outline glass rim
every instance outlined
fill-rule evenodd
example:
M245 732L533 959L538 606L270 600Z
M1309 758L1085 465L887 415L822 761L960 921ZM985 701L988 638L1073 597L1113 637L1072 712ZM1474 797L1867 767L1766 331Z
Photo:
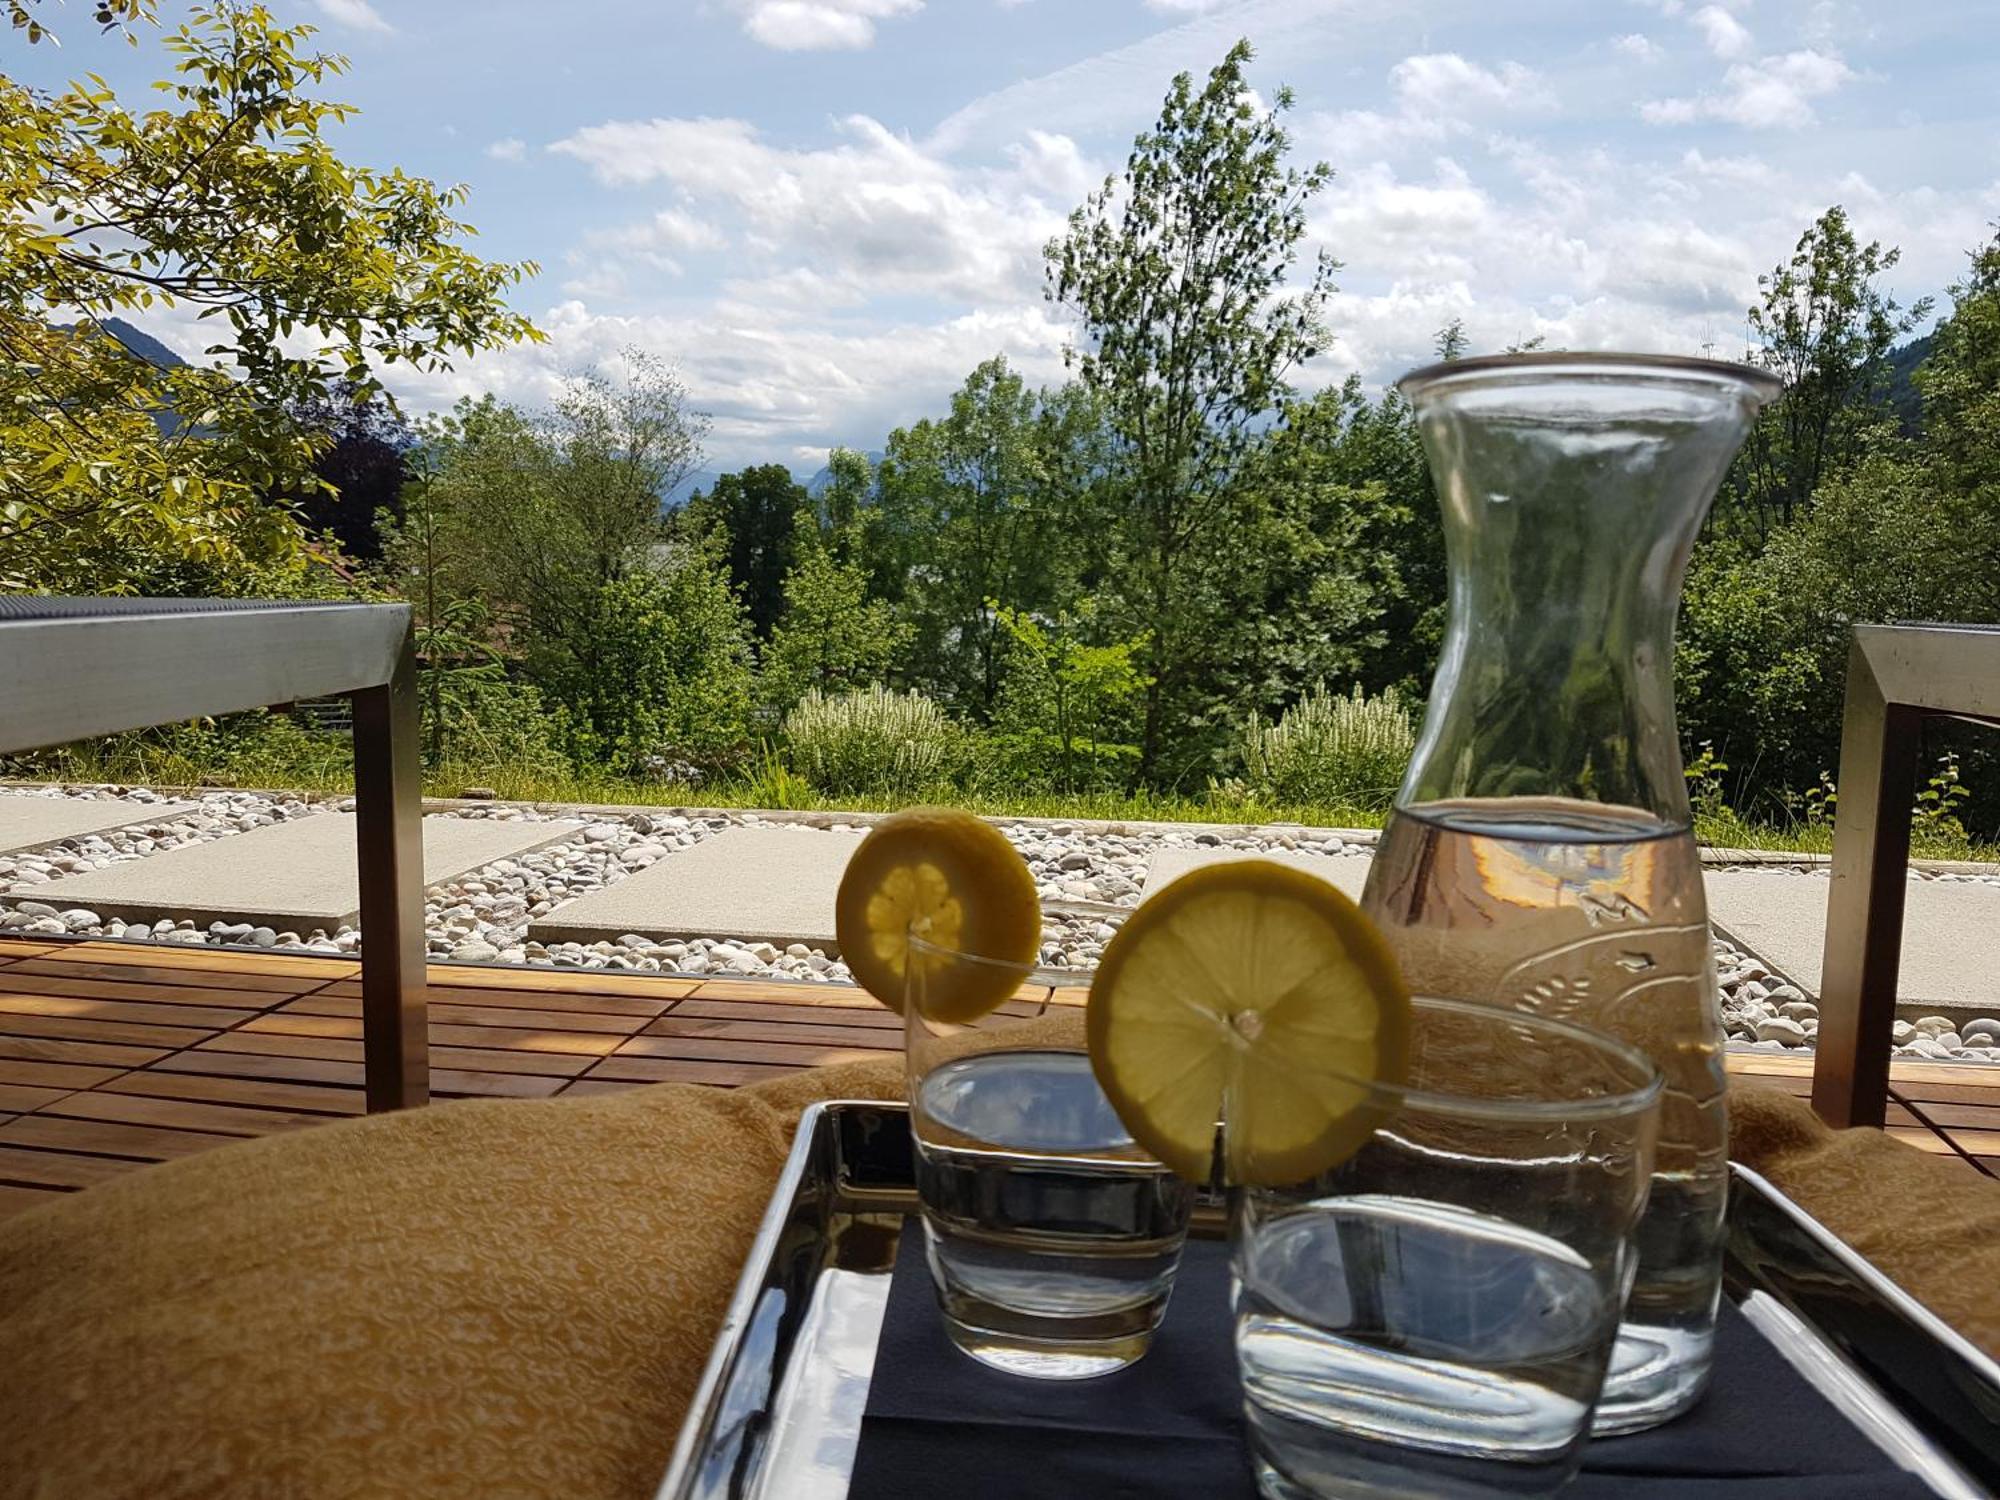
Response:
M1459 1015L1485 1023L1525 1026L1551 1037L1560 1037L1614 1060L1625 1075L1642 1080L1617 1092L1556 1098L1510 1099L1432 1089L1365 1078L1329 1070L1320 1075L1349 1086L1393 1108L1489 1120L1611 1119L1650 1108L1664 1092L1665 1080L1656 1063L1642 1051L1614 1035L1578 1023L1474 1001L1427 995L1410 996L1411 1009ZM995 959L934 944L909 931L906 941L917 950L959 964L970 964L1019 976L1024 982L1041 973L1050 984L1076 984L1081 977L1074 971L1049 971L1034 963Z
M968 965L981 969L1007 972L1020 976L1023 983L1039 977L1051 985L1076 985L1081 977L1079 971L1050 969L1041 964L1039 943L1035 960L1023 961L997 959L931 942L907 927L905 933L907 944L918 952L945 960L955 965Z
M1731 389L1749 394L1766 403L1782 391L1782 381L1775 373L1746 363L1675 354L1652 354L1624 351L1537 351L1514 354L1484 355L1431 363L1409 371L1394 382L1395 389L1409 400L1431 392L1444 385L1517 375L1600 374L1628 379L1651 372L1667 383L1707 384L1721 391Z
M1582 1045L1617 1062L1625 1073L1642 1081L1612 1093L1522 1099L1486 1096L1362 1078L1328 1071L1326 1077L1337 1078L1375 1099L1398 1108L1484 1120L1612 1119L1651 1108L1665 1091L1665 1078L1651 1057L1624 1040L1586 1025L1483 1002L1429 995L1411 995L1411 1010L1459 1015L1485 1023L1521 1026Z

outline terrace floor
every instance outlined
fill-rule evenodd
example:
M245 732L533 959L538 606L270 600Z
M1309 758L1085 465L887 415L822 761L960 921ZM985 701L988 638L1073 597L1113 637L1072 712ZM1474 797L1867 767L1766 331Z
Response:
M136 1168L244 1138L306 1126L363 1111L358 964L351 960L90 941L0 941L0 1216ZM593 971L435 966L430 971L431 1080L434 1097L534 1097L607 1091L666 1081L730 1087L818 1064L895 1053L901 1022L856 989L841 986L661 977ZM1889 1133L1975 1170L2000 1175L2000 1067L1898 1061L1893 1065ZM1811 1063L1775 1054L1732 1053L1730 1074L1805 1094Z

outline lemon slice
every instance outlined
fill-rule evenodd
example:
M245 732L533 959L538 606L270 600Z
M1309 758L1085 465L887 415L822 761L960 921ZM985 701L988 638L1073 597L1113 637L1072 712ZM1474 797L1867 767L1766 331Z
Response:
M1405 1079L1410 1020L1408 995L1392 955L1372 924L1347 897L1317 877L1267 860L1216 863L1183 876L1142 904L1106 948L1091 988L1086 1021L1094 1076L1134 1139L1183 1178L1207 1181L1219 1120L1227 1178L1233 1183L1288 1186L1338 1165L1364 1144L1382 1117L1366 1083Z
M924 1014L937 1021L967 1022L987 1013L1014 994L1020 978L1003 964L1033 964L1038 954L1042 921L1034 878L1018 852L996 828L974 815L948 809L917 807L878 822L848 861L836 899L836 938L856 982L893 1011L903 1010L907 969L913 961L923 964ZM997 964L959 963L909 948L911 931L932 947L1001 962Z

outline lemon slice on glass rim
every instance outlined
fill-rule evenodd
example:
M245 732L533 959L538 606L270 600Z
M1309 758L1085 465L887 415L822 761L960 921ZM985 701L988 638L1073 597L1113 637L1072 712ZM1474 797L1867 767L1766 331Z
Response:
M1393 957L1373 923L1343 894L1318 877L1268 860L1239 860L1208 865L1183 876L1143 903L1106 947L1091 987L1086 1020L1094 1076L1135 1140L1179 1175L1199 1182L1209 1180L1220 1121L1223 1172L1230 1184L1281 1186L1302 1182L1340 1164L1366 1143L1384 1115L1373 1084L1405 1081L1410 1027L1409 996Z
M891 1010L903 1011L907 982L922 980L925 1016L942 1022L967 1023L993 1010L1015 993L1020 977L1012 966L1034 964L1039 952L1041 916L1035 881L1024 860L998 829L974 815L952 809L918 808L896 813L875 825L849 860L836 897L836 937L843 957L858 984ZM952 953L994 962L952 962ZM926 948L912 948L909 937L916 936Z

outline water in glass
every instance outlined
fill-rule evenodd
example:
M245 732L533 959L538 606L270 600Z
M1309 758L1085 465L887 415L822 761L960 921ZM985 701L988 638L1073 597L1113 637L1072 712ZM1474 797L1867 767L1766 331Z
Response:
M975 1358L1017 1374L1076 1379L1116 1369L1141 1355L1164 1314L1191 1206L1193 1188L1139 1152L1092 1077L1088 1056L1078 1050L982 1051L938 1064L912 1086L918 1177L929 1262L951 1338Z
M1605 1369L1606 1343L1619 1315L1614 1290L1575 1248L1509 1220L1432 1201L1377 1193L1319 1200L1245 1226L1237 1254L1236 1343L1261 1488L1268 1497L1545 1494L1567 1479Z
M1637 1233L1637 1273L1598 1422L1600 1432L1646 1425L1689 1404L1706 1378L1716 1309L1727 1167L1722 1050L1697 849L1688 827L1625 809L1550 797L1434 802L1396 812L1383 836L1362 904L1385 930L1414 988L1475 998L1556 1019L1575 1021L1623 1038L1653 1056L1665 1079L1651 1196Z

